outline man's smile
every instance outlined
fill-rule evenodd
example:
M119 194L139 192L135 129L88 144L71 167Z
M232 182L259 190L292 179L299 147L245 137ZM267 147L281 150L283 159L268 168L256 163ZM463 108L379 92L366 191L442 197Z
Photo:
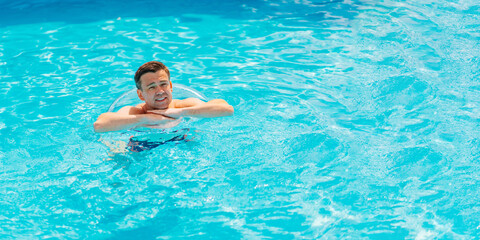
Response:
M162 101L166 100L166 97L159 97L154 99L156 100L154 101Z

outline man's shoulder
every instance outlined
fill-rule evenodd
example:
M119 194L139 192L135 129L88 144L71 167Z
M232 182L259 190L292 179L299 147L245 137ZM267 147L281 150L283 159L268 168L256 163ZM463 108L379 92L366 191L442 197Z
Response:
M142 103L135 106L126 106L121 108L117 113L125 114L128 115L145 114L144 108L143 107L144 103Z

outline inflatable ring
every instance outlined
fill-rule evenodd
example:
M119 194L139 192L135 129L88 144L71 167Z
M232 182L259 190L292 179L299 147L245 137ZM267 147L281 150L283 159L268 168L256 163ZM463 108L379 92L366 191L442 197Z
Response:
M142 103L137 94L137 89L135 88L125 92L116 99L109 107L108 112L116 112L121 108L125 106L135 106ZM198 98L204 101L207 101L207 98L201 93L194 89L184 85L175 83L173 86L173 95L174 99L183 99L192 97L194 98Z

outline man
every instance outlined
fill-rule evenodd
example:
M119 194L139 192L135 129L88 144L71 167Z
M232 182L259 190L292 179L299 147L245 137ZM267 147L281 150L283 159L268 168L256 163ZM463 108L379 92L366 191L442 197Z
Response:
M232 106L222 99L217 99L206 102L196 98L190 98L182 100L173 99L172 92L172 84L170 80L170 73L167 67L163 63L155 61L151 61L146 63L139 67L134 77L138 95L141 100L145 102L135 106L127 106L122 108L117 112L108 112L100 115L94 125L95 132L103 132L123 130L139 127L145 127L166 128L175 126L179 123L181 117L190 117L207 118L229 116L233 114L234 110Z

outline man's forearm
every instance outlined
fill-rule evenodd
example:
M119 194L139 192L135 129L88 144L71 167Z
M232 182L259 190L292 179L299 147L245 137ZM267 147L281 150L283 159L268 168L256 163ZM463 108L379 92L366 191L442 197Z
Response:
M227 104L209 103L205 103L200 105L192 107L183 108L183 116L187 116L203 118L211 118L218 117L229 116L233 115L234 111L233 107Z
M142 124L142 119L140 115L126 115L109 112L103 114L99 116L98 120L94 124L95 132L105 132L123 130L132 128Z

